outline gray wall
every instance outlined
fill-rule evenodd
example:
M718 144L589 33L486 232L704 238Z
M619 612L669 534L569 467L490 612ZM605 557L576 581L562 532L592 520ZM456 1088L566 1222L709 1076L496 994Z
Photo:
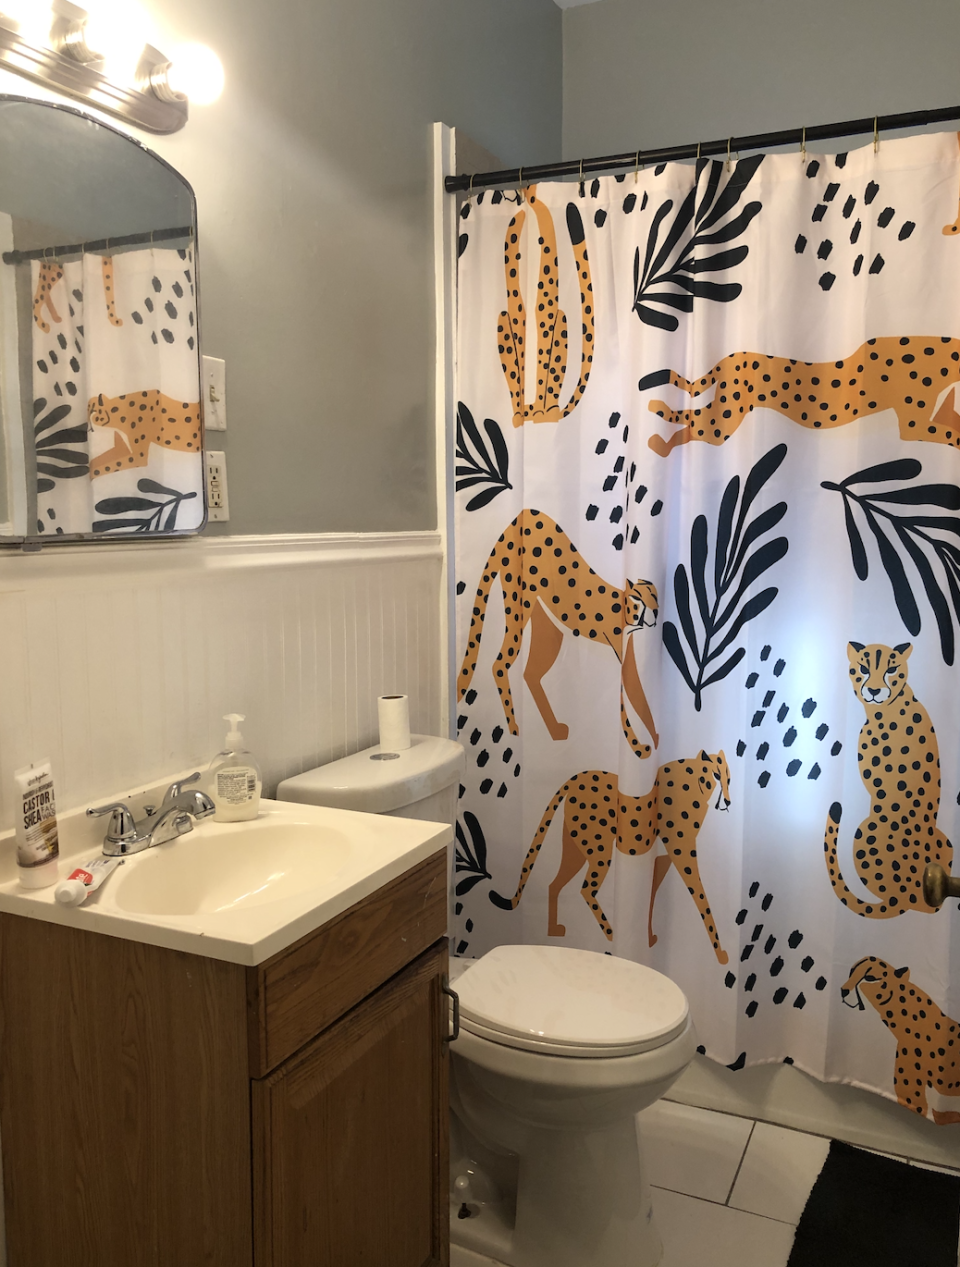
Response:
M950 0L618 0L605 0L564 12L564 157L573 158L831 122L871 115L957 105L960 94L956 52L960 44L960 6Z
M167 49L177 39L200 40L219 51L228 81L219 103L192 109L188 126L173 138L143 138L192 182L198 201L203 350L228 362L228 433L213 433L211 445L227 451L232 533L405 530L436 526L432 396L434 365L430 125L435 119L456 126L509 163L549 161L559 157L561 136L561 12L550 0L147 0Z

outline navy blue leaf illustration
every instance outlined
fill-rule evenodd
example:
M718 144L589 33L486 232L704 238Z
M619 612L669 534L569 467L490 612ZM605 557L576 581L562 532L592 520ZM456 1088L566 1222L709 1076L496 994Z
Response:
M956 651L955 620L960 625L960 548L954 538L960 537L960 515L928 513L935 508L949 512L960 512L960 487L943 483L907 484L922 474L922 465L917 459L903 459L884 463L855 472L839 483L824 481L821 487L841 494L844 505L844 517L854 571L861 582L869 576L869 559L855 511L859 511L877 546L878 556L890 583L898 613L909 633L915 637L923 625L917 597L921 588L937 624L943 661L948 665L953 665ZM896 484L902 485L857 492L858 486ZM916 593L909 576L913 573L920 583Z
M161 501L146 497L118 496L103 499L95 504L95 512L108 518L93 521L92 530L97 533L124 532L148 533L173 531L176 527L179 510L184 502L194 499L197 495L196 490L184 493L164 486L149 478L141 478L136 485L140 493L152 493L166 499Z
M689 570L681 563L674 573L674 600L680 629L670 620L663 625L663 644L694 696L695 709L701 710L703 690L727 676L745 656L744 647L731 648L745 625L768 608L779 592L773 585L745 599L748 588L788 553L787 537L769 539L751 549L763 535L773 530L786 513L787 504L782 501L750 518L750 510L759 492L782 464L788 448L783 443L770 450L752 467L741 490L739 475L732 478L726 486L718 512L712 565L710 561L709 527L706 516L698 515L692 527Z
M724 163L704 159L697 168L697 183L676 210L661 242L659 232L674 209L673 199L665 199L653 217L648 232L642 268L639 246L635 253L633 274L634 310L643 323L672 332L679 327L679 318L665 308L689 314L697 298L715 302L731 302L739 296L743 286L734 282L720 283L704 278L701 274L722 272L737 267L746 259L750 248L743 243L720 250L710 250L742 235L762 208L760 201L747 202L733 215L764 157L761 153L738 162L725 185L721 181Z
M47 410L48 401L41 397L34 400L34 446L37 456L36 470L39 476L51 477L37 479L37 494L53 491L57 480L83 477L89 475L89 456L87 448L87 424L63 427L59 425L69 419L73 406L68 403L56 405Z
M456 845L455 860L455 874L465 873L465 878L457 881L455 889L456 896L462 896L484 879L492 878L486 867L487 847L484 834L476 817L471 811L464 811L463 820L470 835L470 843L468 843L461 824L457 822L455 830Z
M466 511L481 509L502 492L513 487L508 478L509 468L509 453L500 426L492 419L485 419L483 424L489 443L489 448L482 437L470 411L463 402L459 402L456 438L456 490L460 491L480 485L488 485L467 502Z

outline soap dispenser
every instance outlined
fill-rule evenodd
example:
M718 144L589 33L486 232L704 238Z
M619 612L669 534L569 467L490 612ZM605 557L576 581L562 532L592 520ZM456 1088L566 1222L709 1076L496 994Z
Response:
M223 718L232 724L225 740L224 749L215 756L209 768L210 793L216 805L215 822L236 822L254 819L258 815L262 784L261 770L251 752L245 748L243 738L238 728L239 723L245 720L245 715L229 714Z

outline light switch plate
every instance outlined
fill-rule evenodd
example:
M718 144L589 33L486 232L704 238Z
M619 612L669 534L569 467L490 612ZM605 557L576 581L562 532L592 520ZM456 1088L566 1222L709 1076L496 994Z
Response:
M206 431L225 431L227 427L226 416L225 360L203 355L202 362L204 424Z
M207 478L207 496L208 522L220 522L229 520L229 504L228 497L225 452L207 450L205 454Z

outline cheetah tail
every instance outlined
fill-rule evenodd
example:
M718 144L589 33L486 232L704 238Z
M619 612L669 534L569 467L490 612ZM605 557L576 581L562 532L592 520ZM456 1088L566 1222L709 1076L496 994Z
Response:
M491 902L500 909L507 910L515 909L520 900L535 863L547 831L560 805L566 797L569 783L565 783L558 791L544 813L537 831L524 860L516 893L512 898L506 898L493 891L488 894Z
M838 858L837 843L842 812L842 808L839 802L834 802L830 808L825 828L824 845L825 858L829 878L840 901L852 911L857 914L879 919L891 918L903 914L903 909L891 908L885 903L873 902L866 902L851 892L841 874Z
M623 733L635 754L641 759L649 758L652 751L651 744L643 743L636 735L626 709L623 687L621 685L620 700L621 724Z
M564 418L569 415L582 398L588 382L594 353L594 310L591 273L582 219L576 205L572 202L567 205L566 215L568 231L573 248L579 282L582 337L581 368L578 382L560 416Z
M469 630L467 647L459 674L458 701L462 699L470 686L476 667L486 610L493 582L499 571L497 560L499 542L494 547L488 559L477 591Z

